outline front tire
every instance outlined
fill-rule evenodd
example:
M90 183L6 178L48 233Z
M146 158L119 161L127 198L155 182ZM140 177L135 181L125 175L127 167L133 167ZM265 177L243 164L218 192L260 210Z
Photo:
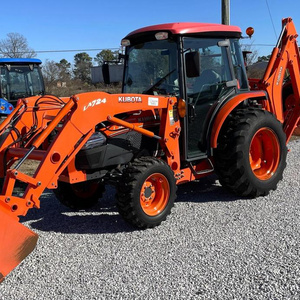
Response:
M81 182L73 184L68 183L59 181L57 189L53 190L56 197L63 205L76 210L81 210L88 209L92 207L97 204L99 198L101 198L103 193L105 189L103 184L97 181L91 180L92 181Z
M251 108L237 111L229 116L220 133L217 149L214 152L216 172L222 185L240 196L251 197L263 196L276 189L278 183L282 178L286 163L287 150L285 133L283 131L282 125L270 112L263 110Z
M139 159L135 159L133 163L123 171L123 177L117 188L117 195L116 195L119 212L126 221L138 228L146 228L158 226L170 213L175 201L177 187L173 172L167 164L162 160L150 157L144 157Z

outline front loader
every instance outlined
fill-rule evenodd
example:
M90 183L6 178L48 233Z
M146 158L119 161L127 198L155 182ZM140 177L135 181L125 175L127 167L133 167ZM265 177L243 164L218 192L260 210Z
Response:
M74 95L69 98L60 98L49 95L21 99L13 112L0 126L0 175L4 180L0 203L0 281L33 250L37 242L37 235L17 221L20 216L24 216L30 208L40 208L40 197L46 188L52 189L60 202L73 209L86 209L92 207L101 197L107 183L116 185L116 199L118 210L125 220L139 228L147 228L159 225L169 214L176 198L177 185L192 181L216 172L222 185L242 197L254 197L266 195L277 187L286 165L287 144L294 130L299 123L299 89L300 85L299 68L299 54L293 21L289 18L283 20L283 29L263 79L252 82L250 87L246 76L242 52L239 43L241 31L238 27L214 24L190 23L175 23L152 26L134 31L122 40L122 45L126 47L122 94L109 94L102 92L93 92ZM37 166L33 174L23 170L24 162L37 160ZM286 71L290 77L289 95L284 98L282 89ZM21 194L16 187L21 184L26 187Z

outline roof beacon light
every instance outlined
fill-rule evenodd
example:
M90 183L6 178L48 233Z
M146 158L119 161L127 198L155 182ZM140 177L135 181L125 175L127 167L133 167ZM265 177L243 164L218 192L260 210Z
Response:
M250 39L254 33L254 28L253 27L249 27L246 29L246 33L249 37Z
M125 47L130 45L130 40L128 39L122 39L121 44L121 45Z
M158 32L155 34L155 38L158 40L163 40L168 39L168 32Z

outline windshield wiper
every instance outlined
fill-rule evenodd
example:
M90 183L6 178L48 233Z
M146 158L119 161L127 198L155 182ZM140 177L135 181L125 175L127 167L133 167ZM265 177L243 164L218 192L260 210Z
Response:
M142 93L144 94L148 94L152 92L153 92L153 90L157 87L170 75L176 70L176 68L174 69L165 75L165 76L160 79L153 85L147 90Z

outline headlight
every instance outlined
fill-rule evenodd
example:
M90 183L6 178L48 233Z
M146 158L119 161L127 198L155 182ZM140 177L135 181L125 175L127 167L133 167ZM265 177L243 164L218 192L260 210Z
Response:
M95 132L89 139L82 148L82 150L85 150L90 149L104 145L106 141L106 137L101 133L99 132Z
M0 113L5 114L10 114L13 110L14 108L9 102L2 98L0 98Z

